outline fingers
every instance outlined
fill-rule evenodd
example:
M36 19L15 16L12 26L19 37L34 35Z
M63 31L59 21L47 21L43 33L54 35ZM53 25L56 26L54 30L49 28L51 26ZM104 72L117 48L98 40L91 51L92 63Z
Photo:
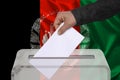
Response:
M62 22L58 19L56 21L55 19L54 26L56 30Z
M65 31L76 24L76 21L73 15L70 11L65 11L67 12L59 12L56 17L54 24L55 29L57 29L60 25L60 24L64 22L64 24L58 31L59 36L60 35L64 33Z
M62 12L59 12L56 17L55 19L54 26L56 30L59 26L64 20L64 15L63 17Z
M65 23L64 24L58 31L58 34L61 35L68 29L70 28L70 25L69 25Z

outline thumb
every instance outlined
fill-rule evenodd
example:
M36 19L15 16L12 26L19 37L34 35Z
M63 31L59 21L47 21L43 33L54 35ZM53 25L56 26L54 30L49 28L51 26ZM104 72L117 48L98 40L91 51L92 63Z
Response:
M64 25L58 30L58 34L61 35L68 29L72 26L69 25L64 23Z

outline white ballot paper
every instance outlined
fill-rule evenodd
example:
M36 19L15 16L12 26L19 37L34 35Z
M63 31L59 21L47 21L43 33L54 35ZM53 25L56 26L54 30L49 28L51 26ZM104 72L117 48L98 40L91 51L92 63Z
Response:
M68 29L66 32L61 35L58 35L58 32L59 28L64 24L63 22L60 26L53 34L48 40L40 49L34 56L35 57L42 57L43 59L30 59L30 61L28 61L44 75L49 79L54 75L57 70L65 61L65 59L54 59L56 57L69 57L70 55L74 50L80 43L84 38L82 35L73 28ZM52 59L48 59L46 58L48 57L51 58L49 57L54 58ZM52 68L49 66L58 66L53 68ZM44 66L48 66L47 68ZM44 59L45 57L46 59Z

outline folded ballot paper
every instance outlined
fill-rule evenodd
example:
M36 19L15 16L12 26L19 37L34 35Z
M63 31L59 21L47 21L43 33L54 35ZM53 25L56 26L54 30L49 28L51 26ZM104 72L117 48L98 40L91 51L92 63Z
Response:
M49 79L53 78L52 77L59 68L65 61L65 59L59 59L59 57L69 57L74 50L80 43L84 38L82 35L73 28L68 29L64 34L60 35L58 35L58 32L59 28L64 24L63 22L60 26L53 34L48 40L38 51L35 55L34 54L35 59L30 59L29 63L30 61L30 65L31 64L38 70L46 77ZM49 67L53 65L57 65L57 66L53 68ZM41 65L43 66L43 67L39 67L38 65L42 66ZM43 68L45 67L44 66L48 66L47 68ZM58 59L53 59L57 57L58 57ZM40 57L39 58L39 59L36 58ZM52 59L47 59L50 58Z

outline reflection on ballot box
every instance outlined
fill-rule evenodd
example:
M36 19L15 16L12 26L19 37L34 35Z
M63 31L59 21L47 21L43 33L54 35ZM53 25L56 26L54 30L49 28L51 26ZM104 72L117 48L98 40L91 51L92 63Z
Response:
M98 49L78 49L74 50L74 52L68 57L33 57L34 55L38 50L39 49L23 49L18 51L16 57L11 73L11 80L110 80L110 69L108 65L104 55L102 51ZM64 59L65 61L59 68L55 73L50 79L46 79L48 78L43 74L38 71L34 66L29 63L30 58L31 59L46 59L50 61L60 59ZM36 65L36 67L43 69L48 69L46 68L53 69L59 66L57 65L51 65L47 64L49 65Z

